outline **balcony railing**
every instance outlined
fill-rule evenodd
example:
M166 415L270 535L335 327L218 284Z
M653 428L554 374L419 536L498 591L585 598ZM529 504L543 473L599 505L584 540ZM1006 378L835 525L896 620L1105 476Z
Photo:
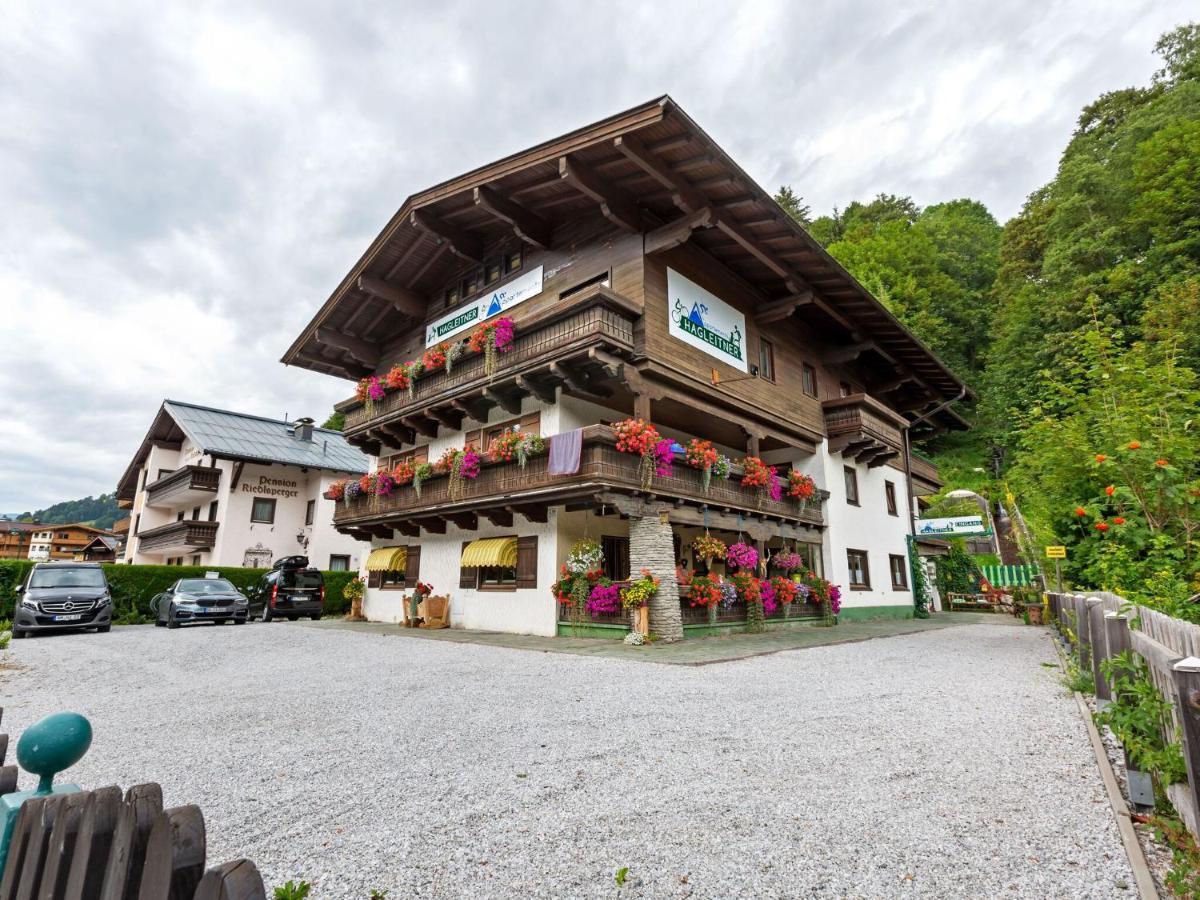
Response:
M827 400L822 403L830 451L866 463L871 467L879 466L901 455L903 451L902 429L906 423L903 418L869 395L856 394L847 397Z
M911 456L911 472L914 483L914 491L919 494L934 493L943 487L937 467L930 461L914 453Z
M596 347L628 352L633 348L634 321L642 312L633 302L603 287L594 287L576 297L565 300L536 317L516 322L516 335L509 350L498 355L497 370L490 376L485 373L483 355L467 352L454 363L450 373L443 370L425 374L415 379L412 397L406 389L393 392L374 404L371 413L357 400L344 401L336 406L346 414L345 431L351 437L371 427L447 404L455 399L514 379Z
M181 551L210 549L214 544L219 523L214 521L192 520L182 520L137 533L139 551L147 553L166 553L174 551Z
M335 525L381 524L425 517L469 515L476 510L511 507L522 509L537 506L541 508L575 498L592 498L605 491L627 494L648 493L659 499L670 498L701 506L819 526L823 524L821 505L828 493L822 491L811 501L801 502L787 498L777 501L740 485L741 467L733 466L729 480L714 478L705 492L701 472L676 459L671 476L654 478L647 491L641 487L641 460L637 456L617 451L610 427L595 424L584 429L579 472L570 476L548 475L546 454L530 459L523 470L516 462L483 463L477 478L460 481L452 497L450 479L442 474L423 481L420 497L411 484L401 486L387 496L362 496L338 503L334 517Z
M157 508L176 508L197 504L211 500L219 489L221 474L221 469L214 467L204 467L191 465L182 467L164 476L146 487L146 506Z

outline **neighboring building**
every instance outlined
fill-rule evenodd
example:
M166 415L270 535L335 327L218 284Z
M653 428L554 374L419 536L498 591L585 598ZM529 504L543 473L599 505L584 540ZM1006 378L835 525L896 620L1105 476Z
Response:
M333 526L334 504L321 496L335 478L366 473L368 459L338 432L314 427L310 418L293 423L166 400L117 487L118 504L131 512L132 527L121 560L130 563L242 566L266 568L278 557L303 554L321 569L358 568L361 543L356 538L337 533Z
M483 448L508 428L554 436L582 429L578 473L549 476L546 457L487 466L452 493L446 478L338 505L336 527L374 542L365 612L371 619L393 621L401 617L401 595L418 578L450 597L452 626L550 635L564 629L550 589L573 543L585 536L601 540L614 579L649 566L663 581L650 613L650 630L667 639L708 631L703 611L677 599L674 561L695 565L689 544L707 529L730 543L740 535L770 552L792 544L843 591L844 616L912 614L907 558L916 494L937 490L937 469L909 455L909 440L965 425L949 404L969 395L963 383L810 237L671 100L665 97L450 180L408 199L284 355L282 362L354 381L419 357L430 346L461 343L477 324L501 312L515 322L515 340L489 375L481 355L465 350L449 372L440 367L370 405L345 400L346 436L389 469L406 460L430 461L467 444ZM746 454L811 476L822 491L811 504L766 499L730 480L703 487L699 472L676 462L674 475L642 488L639 458L616 451L609 423L631 417L653 421L666 438L706 438L738 463Z
M125 549L128 539L129 530L131 523L130 517L126 516L125 518L117 520L113 526L113 531L117 539L117 546L115 549L115 557L118 561L124 559Z
M81 523L53 525L44 524L31 534L28 558L37 561L60 560L73 560L97 537L112 538L116 536L111 532Z
M97 535L74 556L77 561L100 562L115 562L117 558L116 554L119 544L118 538L114 536Z
M32 537L35 532L47 527L39 523L29 523L3 519L0 523L0 559L28 559Z

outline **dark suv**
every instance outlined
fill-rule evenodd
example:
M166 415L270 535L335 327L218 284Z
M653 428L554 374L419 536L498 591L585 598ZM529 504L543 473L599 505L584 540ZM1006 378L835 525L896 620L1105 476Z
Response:
M100 632L109 632L111 626L112 600L104 573L99 563L50 562L35 564L26 583L17 587L18 600L14 616L12 631L14 638L23 638L35 631L94 628Z
M306 556L290 556L279 559L249 592L249 613L252 618L259 617L266 623L279 618L286 618L293 621L301 617L307 617L316 620L322 617L325 595L325 588L321 571L310 566Z

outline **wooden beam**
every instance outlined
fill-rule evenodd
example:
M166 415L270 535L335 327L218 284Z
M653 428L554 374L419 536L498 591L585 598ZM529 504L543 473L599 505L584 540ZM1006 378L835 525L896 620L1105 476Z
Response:
M623 360L604 350L599 348L594 347L589 349L588 354L589 359L601 364L610 377L617 377L620 373L625 364Z
M524 505L511 505L504 508L509 511L518 513L523 516L526 520L532 523L544 524L548 522L548 509L546 506Z
M806 291L770 301L759 307L755 314L755 322L761 326L773 323L785 319L794 313L797 308L814 303L814 294L810 291Z
M389 436L394 446L401 447L405 444L411 444L415 443L416 435L413 429L404 426L398 423L383 423L378 426L378 430Z
M416 319L423 319L427 310L427 305L424 299L420 295L413 292L379 279L366 276L359 276L357 283L358 288L363 291L388 302L397 310Z
M461 430L464 415L461 411L454 409L428 408L427 414L444 426L453 431Z
M428 533L445 534L447 526L445 519L437 517L418 519L417 524Z
M444 517L463 530L473 531L478 529L478 520L477 515L473 512L458 512L454 513L446 513Z
M494 508L480 510L479 514L485 518L495 526L507 528L513 526L513 516L512 512L506 509L499 509Z
M443 240L452 253L461 258L474 263L482 263L484 254L482 240L476 235L466 231L439 218L430 209L416 209L411 214L411 221L413 225Z
M407 537L419 538L421 533L419 525L410 521L402 521L396 523L395 530L401 534Z
M484 388L482 391L483 396L490 401L498 405L512 415L520 415L521 409L520 398L510 394L500 392L491 388Z
M356 363L350 363L337 359L332 359L311 351L301 350L296 355L297 360L313 365L320 365L341 373L345 377L351 380L356 380L373 374L373 368Z
M632 135L624 135L614 139L613 144L616 149L634 163L646 173L672 192L672 203L687 213L697 212L708 204L703 196L652 152L648 151L638 138Z
M489 410L493 404L480 397L461 397L451 401L452 406L464 413L464 415L478 422L486 423Z
M515 377L515 383L519 389L535 397L543 403L552 404L556 403L556 391L554 387L532 378L519 375Z
M893 459L900 457L900 450L890 449L887 452L876 455L872 460L867 463L867 468L875 468L883 466Z
M400 418L401 423L418 433L431 438L436 438L438 434L438 423L423 417L417 416L405 416Z
M746 234L728 219L723 217L718 217L716 227L733 240L747 252L783 280L789 291L796 294L809 290L808 285L801 276L793 270L791 266L774 252Z
M644 255L652 255L669 250L686 243L696 230L712 227L714 213L710 207L704 206L676 221L647 233L644 237Z
M906 384L917 380L915 376L909 373L905 373L898 376L887 381L871 383L866 386L866 392L873 395L879 395L889 393L902 387Z
M601 212L607 219L620 227L635 233L641 232L641 217L636 204L632 197L614 186L605 182L595 172L579 161L564 156L559 158L559 173L562 180L600 205Z
M863 353L873 349L877 346L873 340L865 340L843 347L838 347L821 354L821 361L826 364L838 364L851 362L859 358Z
M539 249L548 250L551 244L552 226L538 215L487 186L475 187L473 194L475 204L491 213L497 218L509 223L518 237Z
M319 327L316 333L317 340L322 343L333 345L347 351L358 361L364 365L373 369L378 365L380 357L380 349L377 343L348 335L328 327Z

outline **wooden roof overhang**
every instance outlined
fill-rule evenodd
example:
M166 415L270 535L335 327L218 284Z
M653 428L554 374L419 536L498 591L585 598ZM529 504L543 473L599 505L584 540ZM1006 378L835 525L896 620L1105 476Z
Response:
M168 411L164 403L159 409L146 435L118 483L116 495L119 502L131 504L136 494L139 472L153 446L157 445L179 450L186 435Z
M487 250L514 236L537 248L551 245L556 226L598 211L623 230L643 233L647 255L690 242L731 270L762 298L755 320L772 328L794 316L829 339L829 362L855 362L878 377L867 389L914 418L944 401L971 395L961 380L794 221L667 95L410 196L282 357L282 362L355 380L371 372L378 362L383 341L424 324L427 297L437 294L467 261L481 262ZM937 427L962 427L963 419L945 410Z

